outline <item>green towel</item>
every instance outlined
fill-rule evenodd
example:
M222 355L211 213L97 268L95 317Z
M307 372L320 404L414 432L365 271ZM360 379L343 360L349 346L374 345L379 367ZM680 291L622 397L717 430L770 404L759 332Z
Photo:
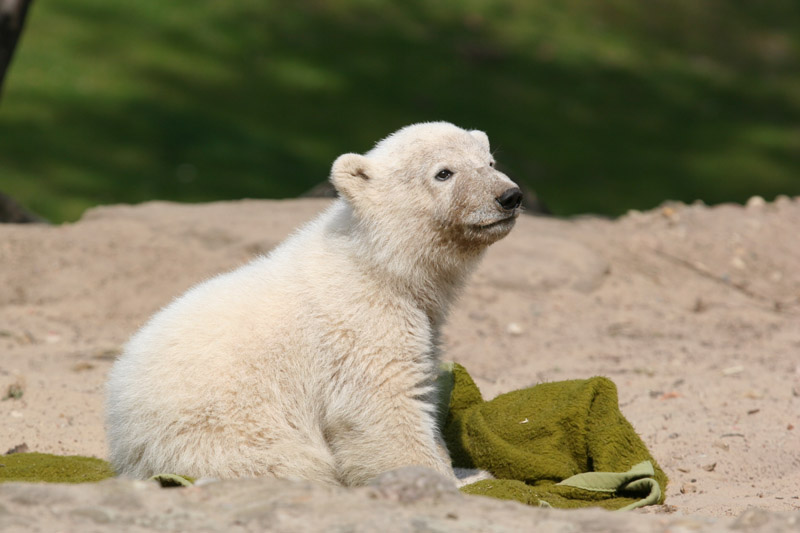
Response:
M479 390L465 369L456 363L445 367L440 377L444 398L450 391L447 414L441 409L445 439L455 467L484 469L492 473L497 479L483 480L462 488L462 492L520 501L524 504L565 508L597 506L609 509L631 509L664 501L667 478L632 427L619 410L616 387L610 380L601 377L543 384L505 394L487 402L483 400Z

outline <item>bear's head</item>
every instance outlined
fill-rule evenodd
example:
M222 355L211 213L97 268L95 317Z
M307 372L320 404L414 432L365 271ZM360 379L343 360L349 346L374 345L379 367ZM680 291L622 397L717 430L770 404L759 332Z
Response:
M342 197L350 204L357 219L363 221L377 240L407 241L407 245L418 249L447 247L458 252L476 253L508 234L520 212L521 193L519 187L504 174L496 170L487 135L479 130L468 131L445 122L432 122L408 126L385 138L366 154L344 154L335 161L332 168L331 180Z

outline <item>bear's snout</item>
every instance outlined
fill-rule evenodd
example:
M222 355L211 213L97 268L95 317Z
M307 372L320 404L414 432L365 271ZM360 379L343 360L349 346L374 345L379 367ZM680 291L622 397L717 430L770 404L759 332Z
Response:
M495 199L499 206L506 211L512 211L520 206L522 199L522 192L518 187L514 187L508 189Z

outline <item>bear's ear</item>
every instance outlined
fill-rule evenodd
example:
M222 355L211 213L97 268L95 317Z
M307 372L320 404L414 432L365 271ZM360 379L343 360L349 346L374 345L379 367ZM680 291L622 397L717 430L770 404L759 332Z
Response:
M490 145L488 137L486 133L482 131L478 130L472 130L468 132L474 137L474 138L478 140L483 147L488 151L490 151Z
M340 155L333 163L330 179L337 191L352 203L361 195L361 191L367 186L371 178L372 171L370 162L368 158L362 155L353 153Z

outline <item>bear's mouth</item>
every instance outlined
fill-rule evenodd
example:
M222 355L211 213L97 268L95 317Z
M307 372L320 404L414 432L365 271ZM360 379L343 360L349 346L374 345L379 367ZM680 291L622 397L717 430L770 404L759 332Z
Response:
M516 213L514 214L488 223L475 225L476 228L480 230L485 230L497 227L513 224L517 217Z

